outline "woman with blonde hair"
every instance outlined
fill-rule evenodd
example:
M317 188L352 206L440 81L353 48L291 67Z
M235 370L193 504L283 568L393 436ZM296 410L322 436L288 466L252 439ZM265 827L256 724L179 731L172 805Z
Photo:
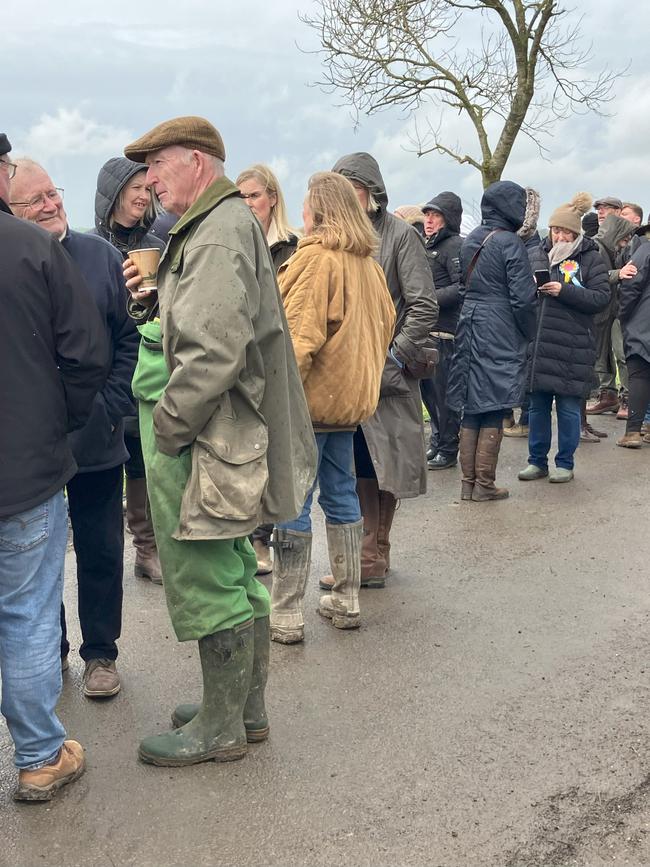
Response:
M267 165L255 164L238 175L236 183L243 198L256 216L264 229L276 270L295 253L298 240L297 235L289 224L283 195L277 177Z
M288 644L304 640L302 601L309 572L312 537L310 514L315 486L319 486L319 502L325 514L329 554L334 578L331 592L320 598L319 612L340 629L358 628L362 524L353 459L353 437L357 426L373 414L378 402L381 377L395 322L395 311L382 269L373 258L379 241L351 183L340 175L325 171L311 177L303 210L305 234L294 256L278 271L279 284L318 447L317 481L308 495L300 517L276 528L271 621L271 639Z

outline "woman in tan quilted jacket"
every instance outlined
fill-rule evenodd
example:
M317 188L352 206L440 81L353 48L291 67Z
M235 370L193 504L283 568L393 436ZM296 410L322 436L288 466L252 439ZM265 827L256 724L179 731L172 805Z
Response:
M382 269L373 258L379 240L359 202L350 181L338 174L323 171L311 177L303 211L305 234L292 258L279 270L278 279L293 343L311 415L318 448L318 478L297 519L276 528L272 599L271 638L287 645L304 640L302 602L309 571L312 538L310 514L314 490L318 484L320 504L326 516L327 539L334 581L331 592L320 599L319 613L332 620L334 626L347 629L359 627L360 549L362 526L353 461L353 437L356 426L374 413L379 397L380 381L395 322L395 311Z

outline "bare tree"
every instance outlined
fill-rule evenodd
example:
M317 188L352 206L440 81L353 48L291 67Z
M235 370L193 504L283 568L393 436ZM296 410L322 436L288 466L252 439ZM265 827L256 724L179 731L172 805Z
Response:
M485 188L501 177L519 132L531 137L543 153L544 147L539 137L550 131L552 122L576 112L601 112L602 106L613 98L613 84L621 73L606 69L590 79L581 72L591 59L591 46L582 47L581 20L557 0L371 0L317 0L318 13L300 18L318 33L326 71L320 85L330 91L340 90L357 113L372 114L396 105L411 114L429 101L442 109L439 123L428 122L424 134L416 127L413 143L418 155L436 151L479 170ZM466 116L473 127L481 154L473 156L445 138L445 112L448 108Z

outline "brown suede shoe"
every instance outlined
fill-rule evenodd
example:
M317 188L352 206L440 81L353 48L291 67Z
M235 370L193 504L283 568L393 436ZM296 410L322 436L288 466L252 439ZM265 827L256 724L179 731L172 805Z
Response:
M600 439L598 435L588 423L582 426L580 434L580 442L585 443L599 443Z
M107 659L91 659L86 663L83 680L84 686L84 696L92 698L112 697L120 691L121 685L115 662Z
M616 417L619 420L628 420L629 416L629 408L628 399L625 395L620 397L620 406Z
M14 799L20 801L49 801L61 787L78 779L83 773L85 769L85 761L83 748L76 740L66 740L63 744L56 761L39 769L31 770L20 770L18 786L14 794Z
M587 415L602 414L608 412L617 413L619 409L619 400L615 391L604 389L601 390L597 399L588 403L586 409Z
M632 433L627 433L617 441L617 446L634 449L642 448L643 440L640 432L630 432Z

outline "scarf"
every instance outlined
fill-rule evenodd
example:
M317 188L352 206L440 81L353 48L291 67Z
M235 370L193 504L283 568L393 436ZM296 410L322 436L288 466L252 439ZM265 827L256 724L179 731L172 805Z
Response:
M571 257L581 244L584 237L582 233L572 242L560 242L554 245L549 252L549 263L551 268L554 266Z

